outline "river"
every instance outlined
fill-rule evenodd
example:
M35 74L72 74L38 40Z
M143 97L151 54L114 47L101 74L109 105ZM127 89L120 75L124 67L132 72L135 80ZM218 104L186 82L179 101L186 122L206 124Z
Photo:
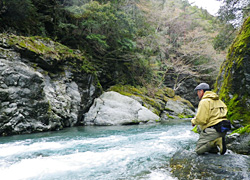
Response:
M36 179L43 180L102 180L166 180L177 179L172 177L168 165L170 159L175 152L181 149L193 149L199 136L191 131L192 127L189 121L172 121L174 122L165 123L142 125L100 127L92 126L68 128L60 131L21 135L6 137L1 137L0 148L0 175L1 179L15 180L24 179L32 180Z

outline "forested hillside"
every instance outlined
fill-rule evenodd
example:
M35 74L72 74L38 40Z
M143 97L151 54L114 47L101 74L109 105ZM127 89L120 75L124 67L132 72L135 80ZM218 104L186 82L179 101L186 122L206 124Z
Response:
M225 27L223 23L211 15L205 10L199 9L190 5L187 0L170 0L166 1L158 0L107 0L103 1L81 0L38 0L11 0L13 1L2 0L0 6L0 31L3 33L12 33L25 36L39 36L48 37L65 45L83 52L88 60L93 64L95 72L100 79L101 86L105 89L115 84L128 84L146 86L154 93L154 88L165 86L173 88L176 92L183 86L190 86L193 82L206 81L212 84L215 80L217 74L221 63L225 56L223 50L217 51L213 48L218 48L218 33ZM189 79L193 80L185 85L185 83ZM219 40L223 40L223 37L219 37Z

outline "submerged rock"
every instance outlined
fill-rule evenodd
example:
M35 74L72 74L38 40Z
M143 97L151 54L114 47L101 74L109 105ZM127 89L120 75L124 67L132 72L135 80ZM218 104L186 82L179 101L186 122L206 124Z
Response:
M248 156L233 154L228 154L222 155L212 154L198 155L194 152L187 151L187 150L176 152L170 161L170 165L172 169L171 173L180 180L191 180L196 179L209 180L213 180L232 179L237 180L250 179L250 157Z
M122 95L116 92L110 91L111 92L106 92L102 94L99 98L95 99L95 100L89 111L85 114L84 123L86 125L120 125L135 124L142 123L159 121L160 117L152 112L148 109L144 107L137 101L127 96Z

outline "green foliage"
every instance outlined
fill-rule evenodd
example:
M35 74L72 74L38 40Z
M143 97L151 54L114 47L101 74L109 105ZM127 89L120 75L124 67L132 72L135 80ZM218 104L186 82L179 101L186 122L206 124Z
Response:
M200 10L196 7L191 7L187 1L178 0L162 1L133 0L129 1L125 0L51 0L25 0L21 1L15 0L9 1L3 0L3 5L8 9L0 8L0 32L10 32L28 36L40 36L47 37L66 45L74 49L79 49L85 52L88 57L88 61L81 66L85 68L91 63L96 71L101 84L107 88L111 85L120 82L124 84L143 85L150 83L157 85L157 82L163 82L165 76L158 76L159 72L167 71L168 67L178 65L179 68L182 60L184 67L196 65L199 66L211 61L206 55L202 56L197 51L202 48L188 44L193 41L202 44L210 39L206 39L201 43L197 40L203 39L204 35L194 37L201 28L202 32L214 34L217 26L214 23L214 18L205 11ZM193 50L186 51L184 45L195 48L195 54ZM155 56L156 62L151 62L152 56ZM170 59L172 64L164 63ZM202 69L197 67L189 69Z
M87 34L86 39L90 40L99 45L99 48L97 49L107 49L109 46L106 41L106 36L98 34L91 34L89 35L88 36Z
M229 47L233 41L236 35L236 33L235 35L236 30L233 26L232 24L228 24L224 26L220 31L216 37L214 38L213 42L213 46L216 50L220 51L221 49L222 51Z
M96 52L94 53L100 53L102 54L108 50L111 51L118 49L127 50L131 50L135 48L135 42L133 41L134 37L135 26L133 21L128 14L120 10L115 8L110 2L101 4L96 1L92 1L82 6L72 6L67 9L74 14L75 18L80 22L78 27L80 31L79 31L82 39L89 44L92 48L90 48Z
M234 130L231 134L237 133L242 134L246 133L250 133L250 125L247 125L247 126L239 128L239 129Z
M4 29L12 28L17 29L22 32L26 32L35 31L36 23L38 23L36 19L37 15L36 12L37 10L35 6L33 5L31 0L21 0L23 1L15 0L2 0L1 4L2 6L0 10L0 27L1 31L4 27Z

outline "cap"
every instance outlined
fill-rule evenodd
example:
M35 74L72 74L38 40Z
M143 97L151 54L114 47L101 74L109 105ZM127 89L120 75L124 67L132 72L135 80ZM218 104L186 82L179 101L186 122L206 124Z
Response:
M206 83L200 83L194 90L194 91L201 90L210 90L210 88L208 84Z

